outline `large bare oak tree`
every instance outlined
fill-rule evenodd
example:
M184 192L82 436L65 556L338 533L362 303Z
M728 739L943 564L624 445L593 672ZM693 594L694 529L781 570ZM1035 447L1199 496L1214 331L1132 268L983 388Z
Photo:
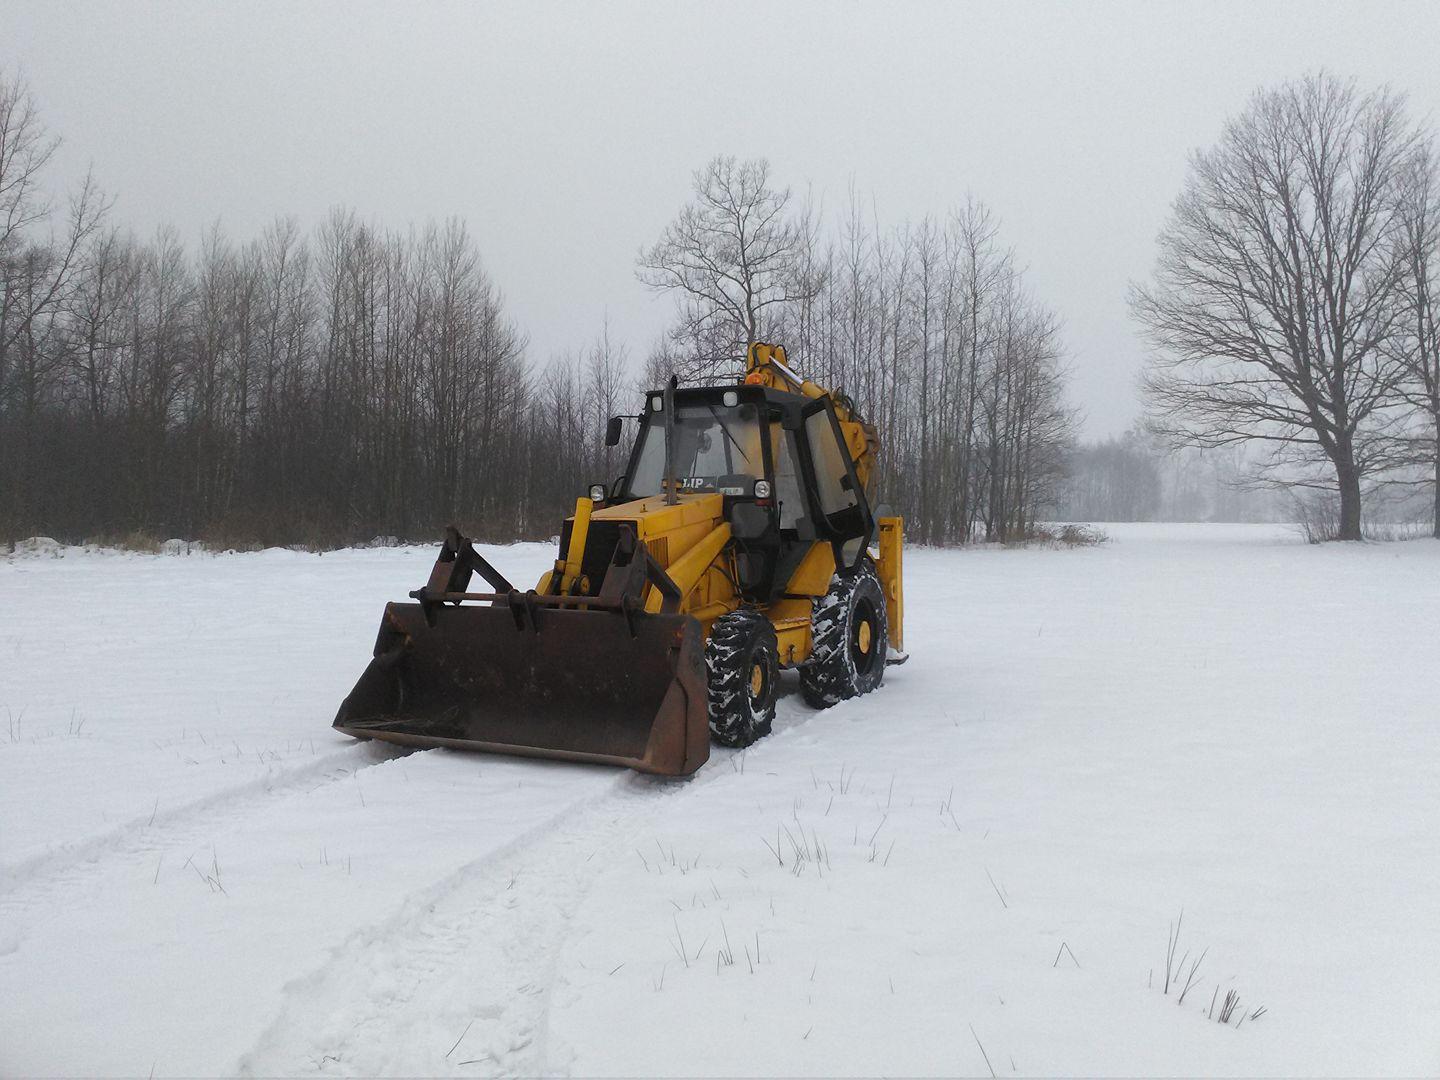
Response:
M1154 349L1143 378L1154 428L1176 443L1212 447L1259 439L1272 447L1263 475L1276 482L1327 487L1339 493L1339 538L1360 539L1362 482L1392 464L1405 359L1394 346L1404 314L1407 274L1402 209L1419 137L1405 117L1402 99L1386 89L1361 94L1353 84L1323 73L1258 92L1241 115L1229 121L1217 146L1192 154L1188 179L1159 238L1160 252L1152 283L1132 291L1132 309Z

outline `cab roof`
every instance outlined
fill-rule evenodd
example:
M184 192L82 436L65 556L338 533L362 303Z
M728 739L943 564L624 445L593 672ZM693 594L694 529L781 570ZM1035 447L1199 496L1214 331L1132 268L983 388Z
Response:
M794 408L807 404L810 400L803 395L777 390L758 384L735 383L695 386L678 386L675 390L675 399L678 406L693 403L720 404L726 392L737 392L741 402L764 402L778 406ZM664 389L652 389L646 393L646 407L648 412L650 399L658 395L663 396Z

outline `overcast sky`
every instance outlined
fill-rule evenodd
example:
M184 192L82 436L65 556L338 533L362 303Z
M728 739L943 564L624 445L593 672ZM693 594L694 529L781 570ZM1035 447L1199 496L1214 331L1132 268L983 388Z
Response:
M1133 384L1142 352L1124 307L1127 284L1148 274L1155 235L1184 177L1187 151L1211 143L1256 87L1323 66L1368 86L1386 82L1408 92L1417 119L1440 119L1440 4L907 4L444 4L73 4L6 1L0 7L0 67L25 73L52 129L65 138L56 182L72 182L88 165L117 200L116 216L143 234L168 220L190 241L218 217L233 236L251 237L277 214L295 214L308 227L339 203L388 226L459 214L468 221L536 360L590 343L608 312L612 335L641 357L667 322L670 300L649 295L633 278L634 257L686 200L691 172L715 153L769 157L777 178L839 210L851 183L875 200L883 224L943 214L972 194L994 208L1037 293L1062 315L1076 401L1092 437L1123 431L1139 411Z

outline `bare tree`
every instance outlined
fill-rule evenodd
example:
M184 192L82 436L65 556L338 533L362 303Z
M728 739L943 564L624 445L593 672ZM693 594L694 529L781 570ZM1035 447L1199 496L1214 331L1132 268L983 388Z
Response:
M0 256L5 255L29 227L43 222L49 216L50 206L39 190L41 175L59 145L59 139L49 133L40 117L32 95L24 80L18 75L7 77L0 72Z
M1389 346L1399 327L1407 268L1399 226L1403 178L1418 141L1398 96L1384 89L1362 95L1351 84L1324 73L1257 93L1244 113L1227 124L1218 146L1193 154L1186 184L1161 235L1153 284L1132 291L1132 310L1155 349L1144 378L1155 430L1177 443L1212 447L1259 439L1272 445L1266 475L1279 482L1338 488L1340 539L1360 539L1362 480L1392 464L1395 390L1404 369ZM1304 470L1325 462L1331 479L1321 482Z
M36 483L32 464L41 452L40 413L61 380L71 344L64 309L77 282L85 252L109 206L88 174L60 216L39 188L43 173L60 143L47 131L23 78L0 75L0 481L12 487L16 499L9 508L0 507L0 515L20 520L37 515L53 493Z
M811 297L819 289L816 267L806 258L809 227L803 216L790 213L791 191L771 188L769 163L764 159L738 161L733 157L717 156L693 176L693 199L665 229L657 242L637 257L637 277L656 290L679 293L681 321L676 333L686 342L697 374L716 370L727 362L743 358L750 343L760 340L770 325L780 318L780 309Z
M612 342L608 314L586 360L587 394L591 420L586 443L594 449L596 459L591 465L600 471L595 474L608 485L624 462L617 449L605 445L601 437L610 417L629 411L624 376L629 363L625 345Z

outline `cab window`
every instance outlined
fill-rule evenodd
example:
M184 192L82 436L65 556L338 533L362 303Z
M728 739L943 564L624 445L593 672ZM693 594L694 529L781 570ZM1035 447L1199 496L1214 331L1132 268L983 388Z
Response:
M674 438L674 468L679 492L721 492L725 494L750 494L754 481L764 475L757 407L749 402L730 407L707 403L676 406ZM665 470L665 425L663 411L648 412L641 434L635 468L627 486L631 497L646 497L663 493Z
M817 492L822 513L829 519L857 505L857 495L849 486L848 458L838 441L838 437L828 411L818 410L806 417L805 424L816 476Z
M809 511L800 478L801 474L798 453L794 433L784 430L779 420L771 422L772 451L775 476L775 494L779 509L779 527L783 530L799 530L801 522L807 518Z

